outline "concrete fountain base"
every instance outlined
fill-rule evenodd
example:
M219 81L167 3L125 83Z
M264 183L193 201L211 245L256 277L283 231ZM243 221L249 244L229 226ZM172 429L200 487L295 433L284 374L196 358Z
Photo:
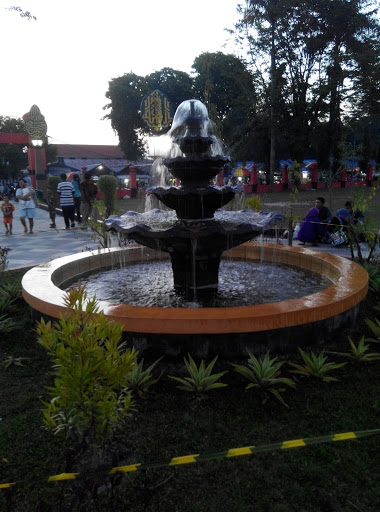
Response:
M301 298L253 306L187 309L144 307L114 304L103 301L99 301L99 307L109 319L122 324L126 337L138 350L140 355L147 354L154 356L164 354L173 356L186 355L189 351L193 356L204 357L218 354L224 357L246 356L246 348L258 354L269 349L273 353L286 353L302 346L328 342L343 328L355 321L360 303L366 295L368 287L368 274L361 266L347 259L333 255L302 248L249 242L226 252L223 256L250 261L267 261L285 264L310 270L329 278L332 284L323 290ZM42 316L56 318L67 313L63 300L65 293L61 288L80 279L84 275L102 270L116 268L129 263L154 260L165 256L143 247L106 249L96 252L87 252L61 258L35 267L26 273L22 281L23 296L32 309L36 320Z

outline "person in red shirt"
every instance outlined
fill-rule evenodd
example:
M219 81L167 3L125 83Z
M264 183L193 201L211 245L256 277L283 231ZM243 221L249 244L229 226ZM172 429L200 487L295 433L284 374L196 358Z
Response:
M13 212L15 209L14 205L9 201L9 197L5 195L4 197L4 201L0 207L3 215L3 223L5 227L6 231L6 234L12 234Z

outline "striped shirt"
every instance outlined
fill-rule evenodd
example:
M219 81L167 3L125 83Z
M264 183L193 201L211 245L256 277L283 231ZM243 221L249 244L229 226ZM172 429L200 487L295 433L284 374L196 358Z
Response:
M57 191L60 196L60 206L69 206L74 205L73 192L74 194L74 188L71 182L67 181L63 181L59 183L57 187Z

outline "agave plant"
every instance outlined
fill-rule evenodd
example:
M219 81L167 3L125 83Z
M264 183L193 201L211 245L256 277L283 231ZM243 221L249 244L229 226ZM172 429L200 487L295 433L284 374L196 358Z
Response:
M180 389L198 394L206 392L210 390L227 386L227 384L221 382L217 382L227 371L220 372L212 375L212 371L218 356L216 356L206 368L204 360L202 360L198 368L191 356L188 353L188 360L184 359L185 365L191 377L182 378L174 376L169 376L169 378L180 383L177 387Z
M12 365L17 366L24 366L24 362L29 362L31 358L23 357L15 357L11 355L1 362L1 365L6 369L10 366Z
M269 397L268 393L273 394L284 406L288 407L281 395L286 389L282 386L296 387L293 380L285 377L280 377L281 370L280 370L284 362L277 361L277 358L270 359L269 351L265 354L264 358L258 359L250 352L247 350L250 357L248 366L249 367L237 364L232 364L235 370L248 380L251 382L244 389L256 388L262 390L264 393L263 404L267 401Z
M380 343L380 322L377 318L373 321L367 318L365 321L368 326L372 332L374 334L375 338L366 338L365 341L373 342L376 343Z
M362 265L363 265L369 276L369 290L375 295L379 295L380 293L380 271L379 267L369 263L364 262Z
M156 378L153 378L152 372L154 368L162 358L161 357L148 367L144 371L143 367L144 359L140 359L142 360L132 368L127 377L127 388L131 391L136 393L141 396L147 391L148 391L149 387L157 383L161 377L163 372Z
M317 356L312 351L309 355L299 347L298 349L301 355L305 365L301 365L290 362L289 364L296 369L291 371L292 373L299 374L303 376L313 376L318 378L325 382L337 381L338 379L325 375L330 371L338 369L345 365L346 363L342 363L326 362L327 358L323 352Z
M357 346L349 336L348 338L351 349L351 352L346 353L340 352L329 352L339 355L343 356L362 362L367 362L374 361L380 359L380 353L373 352L371 353L367 353L370 347L368 344L365 344L365 340L364 335L359 342Z

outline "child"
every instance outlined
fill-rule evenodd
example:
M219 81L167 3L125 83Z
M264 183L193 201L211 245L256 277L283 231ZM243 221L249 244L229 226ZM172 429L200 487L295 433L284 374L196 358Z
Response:
M9 198L9 196L5 195L4 198L4 202L1 206L1 210L3 215L3 224L5 225L6 233L7 234L12 234L12 230L13 212L15 209L14 205L10 203Z

